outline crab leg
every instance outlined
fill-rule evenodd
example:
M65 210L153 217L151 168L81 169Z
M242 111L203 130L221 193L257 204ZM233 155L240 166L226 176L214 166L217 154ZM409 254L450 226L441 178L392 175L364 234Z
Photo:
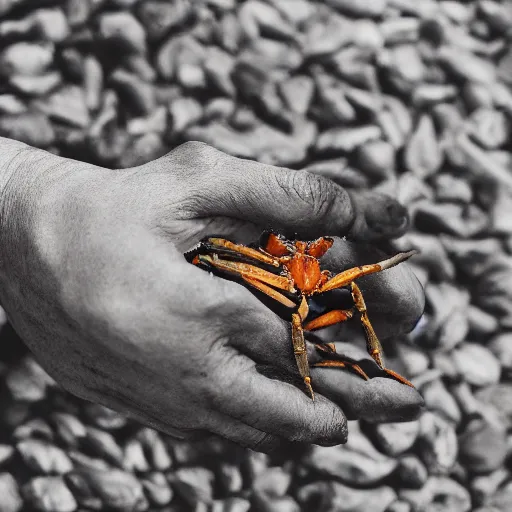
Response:
M347 368L347 367L351 368L360 376L365 380L369 380L368 376L360 366L355 363L350 362L346 361L336 360L326 360L311 365L314 367L328 367L343 368Z
M211 256L207 255L198 255L197 259L201 262L208 264L221 270L241 276L239 277L256 279L265 283L286 291L295 292L295 289L291 280L286 277L273 274L273 273L245 263L239 262L234 262L220 259L215 253Z
M353 314L353 310L333 310L324 314L309 322L304 326L304 330L310 331L336 324L352 318ZM368 375L364 372L360 366L353 362L338 360L325 360L311 365L314 367L328 367L345 368L350 367L365 380L369 380ZM336 353L335 345L332 343L328 343L324 345L316 345L317 349L321 350L328 353Z
M305 341L304 339L302 323L308 314L309 310L305 297L302 297L302 300L296 313L292 313L292 340L295 358L299 372L302 377L312 399L314 401L314 393L311 384L311 379ZM283 295L256 279L248 278L243 277L245 281L259 290L278 301L286 306L295 308L296 304ZM333 345L330 350L335 352Z
M397 265L413 256L418 252L413 250L408 252L398 254L390 258L374 264L350 268L334 276L319 288L318 293L326 292L330 290L348 285L354 280L363 276L382 271Z
M267 295L275 300L288 307L292 308L296 308L297 304L292 301L280 293L264 283L256 279L242 276L243 279L249 284Z
M353 310L332 310L310 321L304 325L304 330L311 331L322 328L330 326L335 324L340 323L352 318L353 314Z
M296 360L300 375L301 375L313 401L314 399L314 393L311 384L311 379L306 347L304 337L302 324L307 316L309 309L305 297L303 296L297 313L292 314L292 341Z
M228 240L222 238L212 237L213 238L208 238L208 242L214 246L227 249L233 251L237 252L240 254L261 262L277 267L279 267L280 263L279 258L273 257L269 255L262 253L255 249L234 243Z
M371 324L369 319L365 302L361 291L355 282L351 282L352 295L356 308L361 314L361 321L365 332L367 343L367 350L370 355L382 370L400 382L407 385L414 387L408 380L392 370L385 368L382 354L383 352L381 344Z

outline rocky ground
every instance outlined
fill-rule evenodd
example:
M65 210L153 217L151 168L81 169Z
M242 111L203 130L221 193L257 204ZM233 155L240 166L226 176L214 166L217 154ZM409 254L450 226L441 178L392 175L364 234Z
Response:
M0 511L72 512L76 510L259 512L334 511L375 512L504 512L512 510L512 8L512 1L352 0L166 0L0 0L0 134L62 155L117 169L151 161L186 140L201 140L234 155L325 175L347 187L379 190L399 198L410 210L413 229L395 245L421 249L411 265L425 286L427 306L423 319L411 334L394 341L392 367L411 378L424 397L427 410L416 422L378 425L352 422L348 445L267 456L246 451L218 439L198 444L180 443L133 423L106 408L79 400L60 389L32 359L1 314Z

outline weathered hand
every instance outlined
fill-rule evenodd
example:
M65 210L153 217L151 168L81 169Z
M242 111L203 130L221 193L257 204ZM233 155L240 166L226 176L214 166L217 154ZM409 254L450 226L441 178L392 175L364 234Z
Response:
M243 286L212 276L186 262L182 253L205 235L222 234L247 243L269 226L287 233L298 232L301 237L348 234L368 240L378 235L402 234L406 226L404 211L392 200L379 196L352 196L328 180L303 172L291 171L233 158L200 143L186 143L159 160L136 168L113 171L65 159L10 142L9 179L0 197L0 300L12 324L50 374L69 392L131 415L143 423L175 436L189 437L200 431L215 433L248 447L265 451L288 440L329 445L346 441L346 418L338 404L345 404L359 395L360 415L375 416L389 420L416 416L422 401L416 391L388 379L379 379L378 395L387 406L379 409L367 391L378 387L340 370L314 369L313 378L320 393L314 403L303 391L289 383L269 378L256 370L261 366L274 366L289 374L296 372L288 324L274 315ZM374 276L372 283L386 283L390 298L400 304L388 318L382 309L372 316L378 334L390 324L397 330L411 328L423 309L423 291L408 269L402 265L381 276ZM366 300L374 308L370 289ZM403 279L390 281L392 274Z

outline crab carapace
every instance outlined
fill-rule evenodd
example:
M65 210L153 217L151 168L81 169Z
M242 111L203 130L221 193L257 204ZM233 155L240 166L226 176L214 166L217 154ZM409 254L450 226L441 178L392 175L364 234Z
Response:
M314 398L304 336L304 331L312 331L343 322L358 314L364 330L368 352L380 369L390 377L406 385L413 386L408 380L384 366L382 346L370 322L362 292L355 282L358 278L390 268L410 258L416 251L404 252L374 264L352 267L333 276L329 270L322 270L319 259L333 246L334 240L329 237L322 237L312 241L289 240L272 231L266 231L261 236L259 242L248 246L239 244L225 238L212 236L204 238L197 246L185 253L186 261L222 277L236 281L259 292L264 297L272 300L263 301L281 317L291 322L293 347L298 369L312 399ZM312 365L316 367L350 368L363 378L368 379L368 375L353 361L343 359L336 352L334 344L320 342L315 345L323 354L326 359ZM333 298L337 297L340 302L333 307ZM321 300L330 294L330 301Z

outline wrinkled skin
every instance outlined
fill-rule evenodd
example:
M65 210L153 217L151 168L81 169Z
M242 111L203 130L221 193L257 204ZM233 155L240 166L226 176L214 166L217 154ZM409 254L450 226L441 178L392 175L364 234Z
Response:
M284 375L297 375L290 339L290 326L270 311L243 286L213 276L187 263L182 254L205 235L220 234L247 243L268 227L306 237L347 234L367 240L403 234L407 224L403 209L389 198L351 195L329 180L300 171L291 171L233 158L201 143L186 143L160 159L133 169L112 171L69 160L2 139L4 179L0 199L0 300L13 326L49 374L68 391L80 397L111 407L163 432L186 439L214 433L255 450L268 451L290 442L335 445L347 441L347 423L341 405L352 408L351 415L386 421L414 419L423 404L418 392L384 377L365 382L349 372L315 368L312 374L317 397L314 403L297 385L270 378L257 370L262 366L278 368ZM377 333L387 336L411 329L423 310L423 290L405 264L388 271L386 277L372 276L373 283L387 289L372 302L370 285L366 296ZM338 240L331 254L343 256L343 265L358 264L345 243ZM396 312L385 319L383 301L397 304Z

